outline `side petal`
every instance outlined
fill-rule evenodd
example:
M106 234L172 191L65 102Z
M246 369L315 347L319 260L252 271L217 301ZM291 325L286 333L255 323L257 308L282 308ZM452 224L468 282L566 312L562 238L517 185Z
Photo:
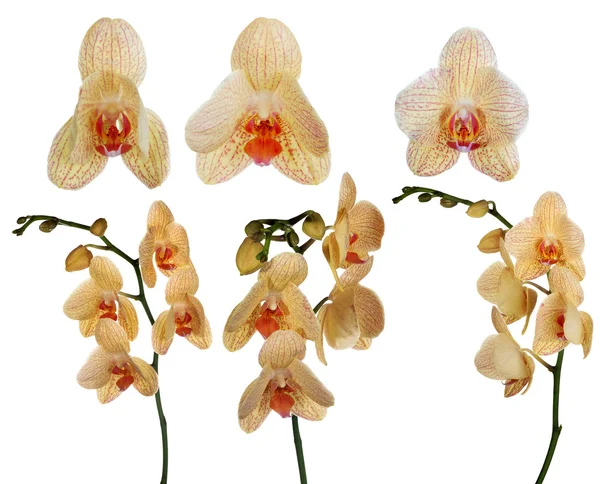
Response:
M174 315L173 310L162 311L152 326L152 345L155 352L160 355L165 355L172 344L175 333Z
M497 60L493 47L483 32L477 29L467 27L461 29L453 34L444 47L440 55L439 63L439 67L452 69L455 75L454 96L459 99L471 96L475 87L477 73L481 68L490 67L497 68Z
M185 137L188 147L193 151L200 153L208 153L218 149L228 141L247 113L248 99L253 95L254 91L243 70L235 70L221 83L213 93L210 99L199 108L188 120L185 129Z
M263 393L260 400L256 406L245 419L239 419L239 424L242 430L247 433L251 433L259 428L268 416L271 410L270 405L270 401L272 397L272 392L268 386ZM244 399L250 389L250 385L244 394L243 393L242 399Z
M117 267L109 258L100 256L95 256L90 263L89 272L92 279L96 281L98 285L102 290L107 291L117 292L121 290L123 285L123 279Z
M118 322L125 331L129 340L131 341L135 340L138 334L138 317L135 308L130 300L126 297L118 296L117 300L118 304Z
M305 395L319 405L326 407L334 406L335 400L333 394L329 391L306 364L298 360L294 360L288 369L293 373L291 377L300 388Z
M291 413L307 420L312 421L317 421L321 420L326 416L327 410L326 408L318 404L311 399L303 392L301 387L292 380L288 379L288 383L294 392L290 394L294 400L294 404L291 409Z
M344 271L340 277L340 284L335 286L330 295L330 299L334 299L346 289L354 287L368 275L373 265L374 257L370 256L363 264L352 264L349 268Z
M566 306L565 302L560 294L556 293L547 297L540 306L537 314L536 321L535 335L532 348L534 352L540 355L549 355L557 352L569 345L569 341L563 338L559 338L558 333L565 332L557 322L560 315L566 313Z
M303 359L306 349L306 344L304 338L294 331L284 330L277 330L270 335L264 343L259 353L259 362L262 367L269 366L273 369L283 369L288 367L294 359Z
M92 279L87 279L76 288L64 304L63 309L65 315L71 319L78 320L86 320L94 318L99 306L103 299L102 294L102 288Z
M581 282L585 277L586 272L584 263L582 258L580 257L575 259L571 260L565 262L564 266L568 268L574 272Z
M584 337L582 343L584 358L588 356L591 350L592 343L593 329L593 321L591 317L588 313L581 311L580 314L581 320L583 327Z
M274 257L262 267L259 273L259 281L264 280L268 281L269 288L275 291L281 291L290 283L298 286L306 279L308 272L308 265L305 258L300 253L284 252Z
M360 334L361 338L365 337L371 339L377 337L384 329L385 318L383 305L377 294L372 290L362 286L358 285L355 290L354 303L354 308L356 312L356 316L360 327Z
M193 296L188 296L188 300L192 307L192 319L191 323L192 332L185 338L193 345L201 349L208 349L212 342L212 334L210 325L208 319L206 318L203 306L197 298Z
M509 144L502 146L495 146L481 147L468 153L469 159L473 167L478 171L500 182L509 181L515 177L519 169L520 165L518 151L515 144Z
M146 73L146 58L141 39L131 25L124 20L120 19L101 18L90 27L83 40L79 54L79 68L82 80L97 71L111 70L129 77L135 81L136 85L140 85Z
M247 343L256 332L256 328L255 323L260 314L260 306L257 306L254 311L242 325L235 331L223 331L223 343L227 350L232 352L237 351L246 345Z
M500 279L502 273L506 268L504 263L498 261L489 266L480 277L477 282L477 291L484 299L492 304L496 304L498 296Z
M543 238L541 223L539 217L528 217L516 225L507 232L505 238L505 246L509 253L518 259L526 259L537 260L538 253L537 250L539 245ZM516 272L518 277L522 280L526 280L526 278L521 277L517 271Z
M371 338L361 337L358 341L352 348L355 350L363 351L368 349L370 348L372 344L372 340Z
M81 188L88 184L102 172L108 162L108 158L95 151L92 152L88 160L80 164L74 164L70 162L70 157L74 144L72 125L73 118L70 118L59 131L54 138L48 157L48 165L47 170L50 181L59 188L73 190Z
M157 278L156 271L154 267L153 258L155 251L155 242L154 235L149 232L148 231L140 243L139 250L139 263L142 276L144 282L148 288L152 288L155 286Z
M523 281L536 279L541 276L547 273L550 267L536 260L530 259L517 259L515 267L515 273L516 277Z
M430 146L411 140L407 149L407 160L409 168L415 175L422 176L435 176L446 171L454 166L457 162L460 156L460 152L440 143Z
M319 336L315 343L316 347L316 352L319 360L326 366L328 364L325 356L324 345L324 339L323 334L325 321L327 317L327 313L331 305L326 303L319 311L317 316L320 327Z
M118 387L116 383L119 377L118 375L111 375L111 377L107 384L97 390L97 397L99 402L103 404L110 403L118 397L123 393Z
M137 357L132 357L132 365L134 370L133 374L134 378L133 385L139 393L145 396L153 396L158 390L158 375L152 366L143 360Z
M230 315L225 326L225 331L230 332L235 332L247 321L250 316L260 304L268 296L268 287L266 282L259 280L251 289L247 296L236 306Z
M342 179L340 185L338 205L337 213L339 214L345 211L347 214L356 202L357 191L355 183L350 174L346 172L343 174Z
M97 347L90 355L88 359L77 375L77 380L80 386L87 389L98 389L105 385L111 378L111 370L114 365L110 354L106 352L103 348Z
M357 240L351 245L354 252L368 252L380 249L382 239L385 229L384 219L378 208L370 202L366 201L360 201L349 211L349 228L350 232L358 236Z
M286 70L296 79L300 76L301 66L301 54L299 46L291 31L281 22L275 19L257 18L245 28L236 41L231 58L232 70L241 69L245 71L252 84L257 91L265 90L274 91L279 83L282 75Z
M283 303L287 308L289 312L286 316L287 322L291 324L292 329L308 340L316 341L319 335L320 329L316 316L313 311L310 303L304 294L295 285L290 283L285 287L280 296Z
M126 331L117 323L110 319L101 319L96 326L95 335L96 340L99 346L109 353L114 354L128 354L130 350L130 346Z
M270 381L273 376L273 369L267 364L262 370L258 378L253 381L246 389L240 400L238 410L238 419L243 420L254 411L259 403L260 403Z
M395 104L395 118L398 126L410 139L422 144L429 146L437 144L440 135L442 119L446 119L453 102L451 95L451 90L453 78L452 71L448 69L437 68L430 70L416 80L398 94Z
M174 251L174 261L178 268L190 264L189 255L189 241L186 229L180 224L174 222L167 225L164 233L165 241L169 247Z
M333 348L340 350L350 348L356 344L361 335L361 332L356 313L346 301L336 301L330 306L324 319L324 334L328 344ZM354 292L349 289L344 292L344 299L348 298L353 300L353 295L346 293Z
M585 246L585 243L583 231L573 222L568 217L564 216L560 218L554 231L558 240L561 242L563 251L564 258L568 261L580 259Z
M552 293L561 293L574 303L577 306L581 305L584 299L584 293L578 278L574 272L565 267L557 266L550 271L548 276L549 282L549 288Z
M98 317L97 315L92 318L78 321L81 335L86 338L90 337L94 335L96 326L98 322Z
M164 202L159 200L152 203L148 212L147 223L148 232L154 235L161 235L167 226L175 221L174 217L170 209Z
M155 188L163 183L167 177L170 169L170 159L168 139L166 130L162 121L156 113L150 110L142 107L147 112L148 126L147 138L148 146L148 151L146 152L141 145L136 145L129 151L122 155L123 161L130 171L145 185L149 188Z

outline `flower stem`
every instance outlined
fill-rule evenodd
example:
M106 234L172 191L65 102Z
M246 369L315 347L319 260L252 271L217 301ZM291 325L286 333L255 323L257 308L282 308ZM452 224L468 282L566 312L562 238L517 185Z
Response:
M98 237L106 244L102 246L92 244L88 244L87 247L110 251L114 253L126 261L133 267L137 279L139 292L137 296L125 293L121 293L122 295L141 302L150 324L153 325L155 321L147 301L145 294L144 286L139 265L139 259L132 258L116 246L105 236ZM163 459L162 464L161 484L167 484L168 468L168 447L167 424L162 405L160 388L155 395L155 400L158 413L161 430ZM20 237L33 222L38 221L54 220L59 225L80 229L86 231L90 231L91 226L65 220L52 216L41 215L25 216L26 222L20 227L11 232ZM158 374L158 366L159 358L158 354L154 353L153 358L152 366Z
M543 483L550 466L556 447L559 438L563 427L559 423L559 408L560 386L561 371L564 354L564 350L561 350L558 354L557 361L552 372L553 374L553 405L552 430L551 439L544 463L535 484L541 484Z
M552 292L542 286L532 281L524 281L523 284L532 286L539 290L541 292L547 295L550 295L551 293Z
M294 440L299 471L301 484L307 484L307 479L305 465L302 443L299 427L298 417L296 415L292 415L292 421Z
M413 194L420 193L428 193L434 197L437 197L455 202L458 204L462 204L470 207L474 202L464 199L433 189L421 187L404 187L402 195L399 196L392 199L393 203L396 204ZM497 210L495 202L490 202L491 206L488 210L488 213L493 216L509 229L513 227Z

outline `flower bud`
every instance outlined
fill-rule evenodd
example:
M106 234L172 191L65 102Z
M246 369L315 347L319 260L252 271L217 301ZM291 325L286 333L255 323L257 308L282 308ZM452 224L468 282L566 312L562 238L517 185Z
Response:
M309 237L317 240L321 240L325 233L325 223L322 217L319 213L314 212L305 218L302 227L303 232Z
M16 223L20 225L24 224L27 221L27 217L24 217L22 216L18 218Z
M421 193L418 197L419 202L426 203L424 202L428 202L434 197L429 193Z
M455 207L458 203L459 202L445 198L441 198L440 201L440 205L445 208L451 208Z
M491 231L486 234L481 240L477 248L483 253L494 253L499 252L500 248L500 239L504 239L506 231L500 228Z
M236 256L236 265L241 275L247 275L259 270L263 263L256 257L263 251L263 244L255 241L250 237L246 237L238 249Z
M94 222L90 228L90 232L94 235L99 237L103 236L107 228L107 221L103 218L99 218Z
M49 233L53 230L55 229L59 222L55 219L50 219L41 223L39 227L39 230L45 233Z
M474 203L467 209L466 213L471 217L476 218L480 218L484 216L488 213L489 209L489 202L486 200L481 200Z
M299 238L296 232L292 230L293 231L290 231L285 234L286 240L290 246L297 246L299 242Z
M264 239L264 233L262 232L264 228L263 224L257 221L251 221L246 225L245 230L246 235L251 238L256 242L259 242Z
M93 253L81 244L69 253L65 261L65 271L70 272L79 271L88 268L93 257Z

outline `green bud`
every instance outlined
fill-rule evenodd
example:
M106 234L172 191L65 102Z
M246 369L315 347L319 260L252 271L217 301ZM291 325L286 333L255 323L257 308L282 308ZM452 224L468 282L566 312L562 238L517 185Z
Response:
M287 241L290 246L297 246L299 242L299 238L295 231L290 231L285 234L285 236Z
M471 217L476 218L480 218L484 216L488 213L489 209L489 202L486 200L481 200L474 203L467 209L466 213Z
M458 203L458 202L446 198L442 198L441 200L440 198L440 205L445 208L451 208L455 207Z
M434 197L429 193L421 193L418 197L419 202L426 203L424 202L428 202Z
M24 224L27 220L27 217L20 217L18 218L16 223L22 225L20 224Z
M236 265L241 275L251 274L259 269L264 261L257 259L258 254L262 254L263 246L262 244L253 240L249 237L246 237L238 249L236 256Z
M257 221L251 221L246 225L245 230L246 235L251 238L256 242L259 242L264 239L264 233L262 232L264 228L263 224Z
M303 232L309 237L318 240L322 239L325 233L325 223L321 215L317 212L313 212L312 214L306 217L303 223L302 228Z
M53 230L55 229L59 222L55 219L50 219L41 223L39 227L39 230L45 233L49 233Z

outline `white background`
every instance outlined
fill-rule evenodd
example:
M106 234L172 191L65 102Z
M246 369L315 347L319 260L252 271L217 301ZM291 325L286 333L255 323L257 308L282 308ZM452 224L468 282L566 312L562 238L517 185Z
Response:
M233 260L246 223L253 218L292 216L310 208L321 212L329 224L334 220L340 176L348 170L357 182L359 198L376 202L386 218L386 235L366 285L378 291L386 308L386 329L368 352L328 350L329 367L319 365L311 343L306 361L336 395L336 404L322 423L300 421L310 483L535 482L546 452L551 430L551 375L539 365L529 394L504 400L502 385L478 375L472 361L483 339L493 332L489 305L476 294L475 280L498 257L477 252L479 237L499 225L493 218L469 219L460 206L450 211L412 198L395 207L390 201L406 185L426 185L466 198L496 200L501 212L514 223L529 215L540 193L557 189L587 237L584 309L598 318L599 263L598 198L598 55L600 40L597 18L585 2L466 2L223 2L14 2L4 10L0 32L2 51L1 116L3 183L0 221L2 246L1 447L2 482L158 483L160 471L160 435L153 398L143 398L132 389L107 406L98 404L94 392L80 388L74 378L95 343L80 336L77 323L62 315L62 303L87 273L64 273L63 258L76 245L95 241L81 231L60 227L48 236L32 227L21 239L11 235L17 216L41 212L89 224L102 215L109 220L108 238L133 256L144 233L147 210L152 201L162 198L189 232L193 257L201 282L199 293L216 336L212 349L200 351L178 338L160 364L164 408L170 425L170 483L298 483L291 422L272 414L258 432L248 436L239 429L236 414L240 393L258 374L259 336L240 352L230 355L220 343L226 317L255 281L255 275L239 277ZM333 167L329 179L317 188L294 184L273 169L252 166L224 186L204 186L196 176L194 155L184 143L184 122L230 72L229 57L238 34L257 16L277 17L296 35L304 57L301 85L329 129ZM395 94L437 62L440 50L452 33L465 25L483 28L496 50L500 68L528 95L531 111L529 127L518 142L523 167L515 180L502 185L474 171L464 156L455 168L434 179L418 179L405 166L406 139L393 120ZM144 103L163 118L171 139L171 177L159 188L151 192L131 175L119 159L111 159L104 173L80 192L60 191L46 179L46 158L53 136L74 111L80 80L77 65L79 45L87 29L101 16L126 18L143 38L148 60L147 75L140 90ZM583 362L580 348L569 347L565 354L561 404L563 431L546 483L599 483L598 436L600 429L599 346ZM307 253L311 273L302 288L314 304L329 292L333 282L317 245ZM139 307L141 330L131 353L151 360L150 329ZM165 309L162 280L149 294L154 315ZM131 268L117 260L126 280L125 291L137 291ZM520 342L530 347L534 326Z

